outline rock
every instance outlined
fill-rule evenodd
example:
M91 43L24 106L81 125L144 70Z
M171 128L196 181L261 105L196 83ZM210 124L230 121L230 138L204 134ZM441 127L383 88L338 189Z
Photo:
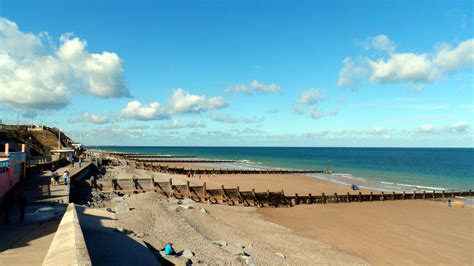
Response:
M242 261L246 263L244 264L251 266L255 266L256 264L252 257L250 256L243 255L245 256L241 256Z
M240 247L243 249L245 248L245 245L240 243L236 245Z
M179 205L181 208L186 209L193 209L193 207L194 209L193 204L188 204L184 205Z
M170 206L167 208L171 211L180 212L181 206L177 205L179 206Z
M283 254L278 252L274 254L276 254L276 255L284 259L286 259L286 256Z
M189 204L193 204L195 202L193 200L189 198L186 198L182 200L181 204L187 204L185 205Z
M201 210L201 214L202 213L208 214L208 210L204 208L201 208L200 212Z
M114 211L113 211L110 207L105 210L112 213L114 213Z
M142 232L138 232L137 234L136 232L136 237L140 238L144 238L142 237L146 236L146 234Z
M185 249L184 251L183 249L183 252L181 256L186 258L191 259L193 256L194 258L194 253L190 250L189 249Z
M116 196L118 197L113 198L112 201L115 202L120 202L124 201L124 198L122 197Z
M233 255L242 255L244 254L244 250L240 247L235 245L229 245L225 246L221 246L222 249L228 252Z
M123 204L119 204L116 206L115 207L115 212L120 214L121 213L126 213L130 211L130 209L128 205L129 204L124 203Z
M170 198L169 197L169 202L172 203L179 204L177 205L182 204L182 201L180 199Z
M223 240L218 240L211 242L216 245L223 246L227 246L227 242L226 242Z

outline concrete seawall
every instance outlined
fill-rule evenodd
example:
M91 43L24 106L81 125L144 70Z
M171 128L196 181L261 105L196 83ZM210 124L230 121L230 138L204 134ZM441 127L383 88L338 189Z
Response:
M42 265L54 266L59 265L92 265L91 261L78 218L75 205L70 203L62 219Z

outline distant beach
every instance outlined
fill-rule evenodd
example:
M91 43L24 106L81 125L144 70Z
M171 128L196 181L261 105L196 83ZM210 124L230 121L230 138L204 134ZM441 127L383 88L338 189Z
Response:
M234 160L239 162L235 164L200 164L209 167L252 168L322 169L330 168L335 172L331 176L318 174L310 176L336 183L349 185L354 183L364 188L387 191L458 190L467 190L473 188L474 172L474 148L328 148L252 147L139 147L117 146L99 146L94 148L104 150L122 152L131 152L149 154L166 154L186 156L195 156L203 158Z
M474 207L448 207L447 201L415 200L400 201L302 205L289 208L265 208L257 209L257 213L265 220L288 228L292 233L324 242L345 253L359 257L374 265L443 264L469 265L473 261L474 233L472 226ZM222 185L227 188L239 186L242 191L254 189L258 191L280 191L284 189L286 195L306 195L310 193L317 195L322 193L333 194L359 193L351 190L350 186L308 176L295 174L233 174L197 175L192 178L179 174L158 173L160 176L173 177L173 183L184 183L189 180L193 185L202 185L205 181L208 188L218 188ZM220 210L227 216L231 217L243 207L223 206ZM134 173L139 175L156 176L157 173L133 169L132 172L124 171L124 177ZM176 163L172 166L200 168L205 167L198 164ZM369 193L374 190L362 188L361 193ZM114 169L115 176L121 175L119 169Z

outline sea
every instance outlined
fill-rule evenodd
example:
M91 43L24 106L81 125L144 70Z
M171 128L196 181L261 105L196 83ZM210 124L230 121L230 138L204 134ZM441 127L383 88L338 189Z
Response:
M474 188L474 148L355 148L301 147L180 147L100 146L94 146L88 148L109 151L148 154L191 156L200 158L234 160L236 163L207 163L208 166L250 169L302 169L331 170L333 174L307 174L312 177L346 185L356 184L360 187L384 191L409 192L413 191L468 190Z

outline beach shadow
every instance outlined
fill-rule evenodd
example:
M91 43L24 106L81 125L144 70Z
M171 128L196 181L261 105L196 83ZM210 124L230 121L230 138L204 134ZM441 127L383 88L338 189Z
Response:
M95 209L88 209L95 214L86 213L86 207L76 206L78 217L90 257L93 265L159 265L157 260L150 251L146 245L133 237L119 231L110 223L110 220L115 220L103 211L103 216Z

